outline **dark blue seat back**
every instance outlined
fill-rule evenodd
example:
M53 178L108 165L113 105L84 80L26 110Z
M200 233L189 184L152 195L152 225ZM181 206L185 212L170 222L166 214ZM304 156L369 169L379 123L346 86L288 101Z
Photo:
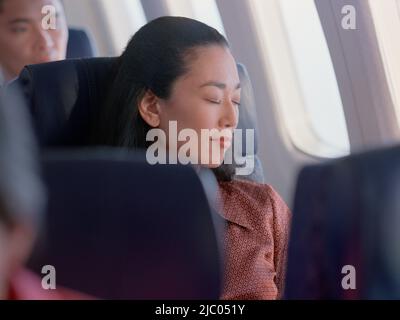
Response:
M87 146L91 117L98 111L99 107L104 100L108 89L108 84L106 80L110 75L116 58L94 58L90 59L74 59L44 64L27 66L22 72L17 82L23 89L33 119L33 123L40 145L46 147Z
M194 170L189 167L174 165L150 166L138 155L128 155L121 151L75 153L56 152L44 157L43 164L44 180L47 186L49 200L44 232L31 259L30 266L39 273L43 265L53 265L56 269L57 285L80 291L98 298L117 299L218 299L220 291L220 258L214 220L203 186Z
M400 239L398 229L400 222L400 146L351 156L325 164L305 167L299 176L295 200L289 250L288 269L286 281L286 299L400 299ZM342 270L344 266L353 266L355 270L356 290L345 290L341 283L349 271ZM345 283L350 284L350 279L346 278Z
M71 28L69 30L69 36L67 48L67 59L84 58L89 58L97 56L97 51L93 42L93 41L86 30Z

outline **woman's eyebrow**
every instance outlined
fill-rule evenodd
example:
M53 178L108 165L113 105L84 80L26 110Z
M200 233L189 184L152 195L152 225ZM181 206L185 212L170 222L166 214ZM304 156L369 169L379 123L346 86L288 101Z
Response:
M224 89L227 87L226 84L219 82L213 81L209 81L211 82L208 82L200 86L202 88L208 86L213 86L223 90ZM237 90L241 88L241 84L239 82L235 88L235 90Z

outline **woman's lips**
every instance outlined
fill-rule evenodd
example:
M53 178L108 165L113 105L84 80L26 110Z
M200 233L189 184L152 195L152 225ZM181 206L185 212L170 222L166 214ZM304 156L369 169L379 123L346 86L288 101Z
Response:
M227 149L231 146L231 142L232 142L231 138L227 138L225 137L220 139L220 143L221 147L225 147L223 148Z
M232 140L231 138L227 137L221 137L217 139L209 139L214 143L218 143L222 149L227 149L231 146Z

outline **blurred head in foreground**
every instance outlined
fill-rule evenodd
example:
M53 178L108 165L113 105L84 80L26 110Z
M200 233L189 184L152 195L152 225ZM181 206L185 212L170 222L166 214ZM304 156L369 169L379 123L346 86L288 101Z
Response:
M21 106L22 102L17 92L12 89L6 94L0 91L0 219L0 299L7 299L9 291L9 281L22 266L28 257L40 222L44 197L42 188L37 171L36 150L30 130L29 123L25 109Z

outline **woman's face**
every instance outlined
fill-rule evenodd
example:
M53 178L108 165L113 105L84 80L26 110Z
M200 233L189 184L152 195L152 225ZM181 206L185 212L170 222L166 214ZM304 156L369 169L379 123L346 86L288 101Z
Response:
M169 125L171 121L176 121L178 134L184 129L193 129L198 138L197 146L191 138L177 143L178 151L184 144L193 146L190 158L197 160L199 164L212 168L220 166L223 162L226 151L231 147L233 130L238 126L238 110L240 102L240 82L235 61L228 48L216 46L206 46L195 49L188 59L188 70L186 74L177 79L172 88L171 96L167 99L159 101L159 124L158 128L163 130L168 137L170 129ZM204 131L206 129L213 131Z

